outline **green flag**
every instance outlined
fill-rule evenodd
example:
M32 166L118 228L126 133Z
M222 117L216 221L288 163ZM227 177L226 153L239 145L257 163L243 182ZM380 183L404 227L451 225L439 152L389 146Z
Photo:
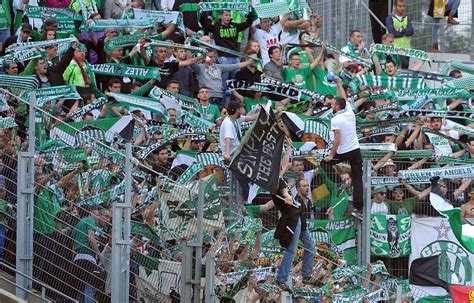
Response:
M378 256L396 258L409 255L411 251L410 235L411 231L411 216L407 215L378 215L371 215L371 227L370 231L371 253L372 256Z

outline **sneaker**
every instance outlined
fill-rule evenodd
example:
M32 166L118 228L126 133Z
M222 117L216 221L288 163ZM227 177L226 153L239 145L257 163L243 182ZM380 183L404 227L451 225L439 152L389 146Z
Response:
M284 283L281 283L277 282L278 287L283 291L287 292L292 293L292 292L291 288L287 287L289 286Z
M361 220L363 219L363 215L362 210L361 210L354 208L353 213L352 211L352 216L353 216L358 219Z
M308 285L317 286L321 286L320 280L319 282L315 277L309 276L311 277L304 277L302 281L304 284Z

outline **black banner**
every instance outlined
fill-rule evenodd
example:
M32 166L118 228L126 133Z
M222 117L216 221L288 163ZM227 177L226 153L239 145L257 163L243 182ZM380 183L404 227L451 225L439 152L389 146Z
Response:
M229 167L232 171L274 194L277 192L282 150L284 141L284 134L276 121L273 111L269 113L262 109L258 118L251 129L247 132L235 154Z

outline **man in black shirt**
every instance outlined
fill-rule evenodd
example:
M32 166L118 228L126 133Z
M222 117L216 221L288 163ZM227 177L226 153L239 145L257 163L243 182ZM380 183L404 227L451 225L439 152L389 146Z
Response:
M146 64L149 66L160 67L160 72L161 80L157 81L155 85L161 88L166 88L167 83L172 80L174 75L180 68L184 67L189 66L200 61L206 57L204 55L177 62L165 62L167 49L162 47L156 47L154 50L154 56L153 60L148 56L144 48L141 49L141 54L144 59Z
M258 70L257 69L257 62L251 59L247 59L251 61L252 62L251 63L245 67L241 68L237 73L235 77L236 80L242 80L247 82L248 83L259 83L262 72ZM254 93L253 91L245 90L239 90L238 93L245 97L253 97ZM251 56L256 56L256 54L254 51L249 53L247 54Z
M294 200L289 193L288 184L280 177L278 194L272 196L275 205L280 212L281 216L275 232L275 238L279 240L281 246L287 248L277 273L276 282L281 289L287 291L291 291L286 283L292 266L299 238L303 242L304 248L302 273L303 275L303 283L310 283L314 259L315 244L307 228L305 215L307 211L308 203L301 204ZM302 184L301 180L296 184Z

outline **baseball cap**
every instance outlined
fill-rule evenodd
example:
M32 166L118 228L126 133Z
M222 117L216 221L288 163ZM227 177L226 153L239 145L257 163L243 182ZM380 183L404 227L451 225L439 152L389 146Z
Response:
M390 159L388 160L387 161L382 167L385 167L390 165L395 166L396 166L393 161L393 160Z
M27 23L23 23L21 27L21 31L24 32L26 32L31 33L33 29L31 25L32 24Z
M386 187L384 186L382 186L378 185L380 186L375 186L372 191L373 194L386 192Z

